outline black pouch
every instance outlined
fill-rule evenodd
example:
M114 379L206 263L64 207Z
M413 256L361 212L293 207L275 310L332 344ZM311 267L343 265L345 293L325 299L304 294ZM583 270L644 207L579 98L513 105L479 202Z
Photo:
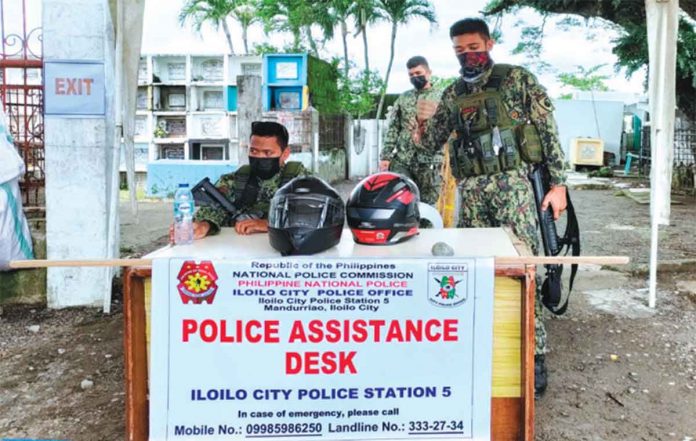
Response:
M461 180L467 177L475 176L481 173L481 169L474 146L469 144L466 140L461 138L450 141L449 145L450 151L450 164L452 173L456 180Z

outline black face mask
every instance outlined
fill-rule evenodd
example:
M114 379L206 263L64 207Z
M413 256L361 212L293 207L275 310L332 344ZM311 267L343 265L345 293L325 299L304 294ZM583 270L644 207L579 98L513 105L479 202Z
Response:
M249 156L249 163L251 170L251 174L263 180L268 180L280 172L280 157L261 158Z
M422 90L428 83L428 81L424 75L418 75L420 76L416 76L410 77L410 81L414 87L418 90Z

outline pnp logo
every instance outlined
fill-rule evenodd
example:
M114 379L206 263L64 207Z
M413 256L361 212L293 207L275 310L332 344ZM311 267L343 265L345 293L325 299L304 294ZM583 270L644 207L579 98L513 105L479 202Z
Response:
M177 278L180 282L177 286L181 299L184 304L191 302L198 304L205 302L209 304L213 303L218 287L216 283L218 277L211 261L202 261L198 264L193 261L185 261L182 266Z

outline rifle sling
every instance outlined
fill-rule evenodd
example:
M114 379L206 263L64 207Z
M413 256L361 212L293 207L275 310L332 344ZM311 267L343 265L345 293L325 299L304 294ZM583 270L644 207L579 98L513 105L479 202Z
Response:
M550 311L556 315L561 315L566 312L575 277L577 273L578 265L574 263L571 267L568 295L562 303L562 282L561 278L562 270L562 266L557 266L558 271L550 271L547 266L547 277L542 286L542 299L543 303ZM567 224L565 233L561 241L561 249L566 248L566 256L570 251L573 256L580 256L580 238L579 227L576 215L569 192L567 189Z

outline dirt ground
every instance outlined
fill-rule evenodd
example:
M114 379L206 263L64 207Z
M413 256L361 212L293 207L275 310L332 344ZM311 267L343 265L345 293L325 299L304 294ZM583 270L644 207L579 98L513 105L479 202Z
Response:
M579 190L573 193L583 235L583 255L629 254L634 263L617 271L593 266L584 267L578 277L569 312L561 318L548 317L550 385L546 395L536 404L536 439L546 441L577 440L663 440L694 441L696 435L696 263L696 233L696 201L673 206L672 225L662 229L660 259L685 264L678 268L665 266L661 273L658 309L654 311L646 308L647 282L643 270L648 260L649 238L649 206L639 204L610 190ZM120 288L116 289L113 313L107 316L94 309L46 310L40 307L5 307L0 316L0 437L48 438L75 441L123 440L124 434L124 410L122 320L120 309ZM139 223L126 213L122 216L123 255L139 255L161 245L171 207L167 203L142 203Z

